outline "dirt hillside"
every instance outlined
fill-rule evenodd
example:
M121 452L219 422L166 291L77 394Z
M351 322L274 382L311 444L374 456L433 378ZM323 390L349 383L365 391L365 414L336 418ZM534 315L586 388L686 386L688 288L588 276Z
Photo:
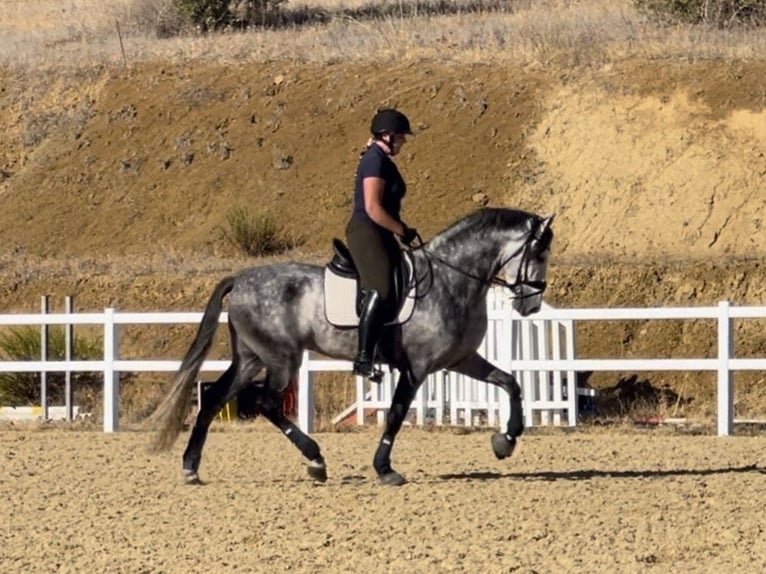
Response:
M59 76L0 71L0 310L37 309L40 294L75 295L80 308L199 309L220 275L252 263L224 242L218 232L233 205L271 214L291 233L303 235L307 242L288 257L321 261L328 256L330 238L341 235L349 212L353 171L372 111L379 105L397 105L413 118L417 133L398 160L411 188L404 207L405 218L427 237L485 202L557 214L555 250L548 301L556 306L701 305L728 299L738 304L765 304L766 217L766 63L632 61L588 71L527 67L418 63L382 68L367 64L148 64L122 69L99 69ZM583 356L706 355L715 350L714 327L689 323L657 326L629 325L582 326L578 346ZM738 325L737 345L743 354L764 354L766 343L762 322ZM761 408L758 387L763 375L743 376L740 412ZM683 387L702 405L713 393L709 384ZM652 384L686 385L690 376L655 376ZM602 384L613 384L616 376L604 375Z

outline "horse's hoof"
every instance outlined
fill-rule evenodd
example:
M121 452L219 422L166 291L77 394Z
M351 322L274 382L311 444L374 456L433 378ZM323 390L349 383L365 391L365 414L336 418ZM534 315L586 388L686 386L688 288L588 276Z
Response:
M492 445L495 456L500 460L510 457L515 449L516 444L516 440L515 438L500 432L497 432L492 435Z
M307 465L307 470L308 474L312 479L322 483L326 482L328 477L327 472L326 466L324 462L312 461Z
M399 486L404 485L407 481L403 476L393 470L387 473L379 476L379 481L381 485L388 486Z
M184 470L184 483L187 485L202 485L203 483L200 478L196 471Z

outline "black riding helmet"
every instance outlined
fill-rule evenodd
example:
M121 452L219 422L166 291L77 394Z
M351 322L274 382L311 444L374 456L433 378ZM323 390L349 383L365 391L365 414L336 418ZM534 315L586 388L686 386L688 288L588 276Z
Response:
M412 134L410 123L406 115L394 109L381 109L373 118L371 124L371 133L376 136L386 133L395 134Z

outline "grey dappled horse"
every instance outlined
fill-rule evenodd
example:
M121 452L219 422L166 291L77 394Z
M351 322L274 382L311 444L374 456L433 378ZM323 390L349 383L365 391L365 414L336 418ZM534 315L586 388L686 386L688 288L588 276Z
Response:
M510 415L505 432L494 433L491 442L495 455L501 459L511 455L524 428L520 386L513 376L493 366L476 352L487 331L486 296L491 285L498 284L510 288L514 309L524 317L540 310L553 234L551 227L552 218L510 209L486 208L467 216L412 251L416 278L416 301L412 317L403 324L385 327L379 347L381 357L400 373L383 433L374 457L374 467L382 484L401 485L406 480L391 467L392 446L419 386L429 374L445 368L500 387L510 395ZM246 385L255 382L259 411L285 434L308 460L308 474L316 480L327 480L326 466L318 445L282 413L282 395L299 370L304 348L333 358L351 360L357 351L357 329L335 327L326 320L324 308L323 266L290 262L256 266L221 280L209 299L197 333L181 364L172 389L153 416L161 425L154 444L155 450L169 450L181 431L199 369L211 347L224 297L228 295L232 364L206 393L206 400L196 418L182 461L186 482L197 483L203 446L211 423L220 409ZM261 381L253 381L265 367L266 377Z

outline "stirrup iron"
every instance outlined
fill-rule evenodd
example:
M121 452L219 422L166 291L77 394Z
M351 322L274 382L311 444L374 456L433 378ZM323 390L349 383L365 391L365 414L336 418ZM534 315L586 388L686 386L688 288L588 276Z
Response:
M370 372L366 377L369 381L376 383L381 383L384 375L383 370L377 369L373 366Z
M384 374L382 370L374 368L376 367L372 362L360 361L355 361L353 365L353 373L358 376L362 376L375 383L381 383Z

